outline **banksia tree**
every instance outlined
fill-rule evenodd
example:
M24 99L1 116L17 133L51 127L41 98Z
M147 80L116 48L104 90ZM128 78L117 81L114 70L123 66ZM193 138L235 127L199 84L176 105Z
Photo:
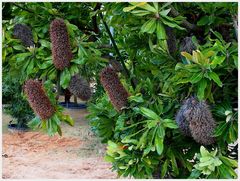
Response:
M180 52L189 52L187 53L192 54L192 51L195 50L196 50L196 46L194 44L192 40L192 37L186 37L181 41L179 49Z
M62 19L56 19L52 21L50 27L50 37L52 44L52 50L53 62L54 64L57 69L62 70L65 68L70 66L70 62L73 57L70 44L69 36L68 34L66 25Z
M29 47L34 46L34 42L32 32L30 28L26 25L22 24L16 24L14 27L13 32L13 36L16 38L20 39L24 45L24 46Z
M179 127L185 135L189 136L191 135L195 141L201 144L205 145L209 145L215 142L213 135L214 130L216 126L215 120L214 120L207 104L205 101L198 101L196 98L192 97L187 99L180 109L177 115L176 120L176 121L179 126Z
M41 119L42 120L46 120L50 118L55 113L55 109L52 105L44 90L42 85L40 81L30 79L26 81L24 87L23 87L28 99L28 101L31 107L34 111Z
M116 110L120 112L122 108L126 106L127 104L129 94L128 93L120 81L120 80L116 72L113 68L109 67L107 67L103 69L100 74L100 80L111 101Z
M89 100L91 96L92 95L90 86L88 82L83 78L78 75L74 75L74 77L73 75L70 81L69 86L68 88L70 92L79 98L85 101Z

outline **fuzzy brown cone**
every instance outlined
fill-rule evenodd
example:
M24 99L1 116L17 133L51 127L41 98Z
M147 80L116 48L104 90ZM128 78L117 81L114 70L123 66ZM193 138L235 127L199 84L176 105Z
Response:
M29 47L34 46L34 44L33 35L31 30L27 25L21 24L16 24L14 27L13 32L13 36L16 38L20 39L24 45L24 46Z
M70 44L69 36L67 30L67 28L64 22L64 20L60 19L56 19L52 21L50 27L50 37L52 44L52 50L53 62L56 68L60 70L62 70L65 68L70 66L70 62L73 57Z
M178 114L177 119L176 119L179 126L182 131L190 137L189 132L190 133L194 140L199 143L204 145L208 145L212 144L216 141L215 140L213 136L214 130L216 126L216 123L212 116L211 112L206 102L204 101L198 101L196 98L193 97L186 99Z
M23 87L28 99L28 101L31 107L38 116L43 120L49 119L55 112L55 108L53 107L42 86L41 82L38 82L40 81L30 79L26 81L24 87Z
M120 81L118 76L115 70L110 67L107 67L103 69L100 74L100 80L111 101L111 102L116 109L116 110L120 112L122 108L126 106L127 104L129 94L128 93Z
M89 100L91 96L92 95L90 86L88 82L84 79L78 75L74 75L74 77L73 75L70 81L69 87L68 88L70 92L82 100L85 101Z

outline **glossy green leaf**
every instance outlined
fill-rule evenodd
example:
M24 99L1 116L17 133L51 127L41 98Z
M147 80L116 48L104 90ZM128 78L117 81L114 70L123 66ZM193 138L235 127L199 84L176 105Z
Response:
M216 83L218 83L216 84L220 87L222 87L222 83L218 75L214 72L209 72L208 74L211 79Z

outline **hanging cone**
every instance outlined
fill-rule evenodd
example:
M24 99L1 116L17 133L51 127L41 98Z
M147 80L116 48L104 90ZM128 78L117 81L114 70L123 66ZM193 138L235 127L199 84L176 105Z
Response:
M100 80L111 101L112 105L114 106L116 110L120 112L122 108L126 106L128 101L128 97L129 95L128 93L120 81L118 76L116 72L113 68L109 67L107 67L103 69L100 74Z
M68 88L70 92L79 98L84 101L86 101L90 99L92 94L91 91L91 89L89 83L84 79L78 75L74 75L74 77L73 75L70 81L69 87Z
M187 128L186 127L187 131L188 134L190 129L190 131L191 135L195 141L199 143L204 145L208 145L212 144L216 141L215 140L213 136L214 130L216 126L216 123L212 116L211 112L206 102L204 101L198 101L196 98L192 97L187 99L182 107L181 106L180 112L182 112L181 116L185 119L181 119L177 120L177 122L180 128L184 133L185 130L179 125L183 124L180 120L186 120L184 124L185 124L185 126L189 125L189 129Z
M70 62L73 57L71 49L70 42L68 34L66 24L65 26L64 20L60 19L56 19L52 21L50 27L50 37L52 44L52 48L53 62L56 68L57 69L62 70L65 68L70 66Z
M43 120L49 119L55 112L55 108L52 105L43 88L41 82L38 82L40 81L30 79L26 81L24 87L23 87L28 99L28 101L31 107L38 116Z
M24 46L29 47L34 46L34 42L32 32L30 28L26 25L22 24L16 24L13 29L13 36L16 38L20 39L22 42Z

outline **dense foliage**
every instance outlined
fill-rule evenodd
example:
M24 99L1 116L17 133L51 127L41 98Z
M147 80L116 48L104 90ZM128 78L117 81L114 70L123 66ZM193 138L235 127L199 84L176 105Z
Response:
M38 78L46 83L46 89L53 102L56 95L51 92L54 85L58 85L65 89L69 86L72 77L77 74L93 84L93 94L88 103L89 116L87 116L94 131L107 145L106 160L112 163L113 170L117 171L119 176L139 178L236 178L237 158L237 140L238 130L237 119L238 109L237 74L238 70L237 15L237 3L156 3L145 2L137 3L46 3L3 3L3 69L8 67L11 75L19 78L22 85L26 80ZM32 31L35 46L25 47L20 40L13 37L13 32L15 24L24 24L29 26ZM54 65L54 61L67 61L55 58L60 54L71 57L65 68L57 69ZM61 18L61 33L50 34L50 26L52 21ZM49 131L50 135L59 129L58 121L47 127L48 122L39 127ZM69 42L63 50L63 41L58 36L63 36L68 42L64 24L66 25ZM193 98L191 104L184 104L189 98ZM42 124L39 119L30 123ZM179 110L182 118L176 120ZM190 131L185 135L182 128ZM73 54L69 56L69 45Z

